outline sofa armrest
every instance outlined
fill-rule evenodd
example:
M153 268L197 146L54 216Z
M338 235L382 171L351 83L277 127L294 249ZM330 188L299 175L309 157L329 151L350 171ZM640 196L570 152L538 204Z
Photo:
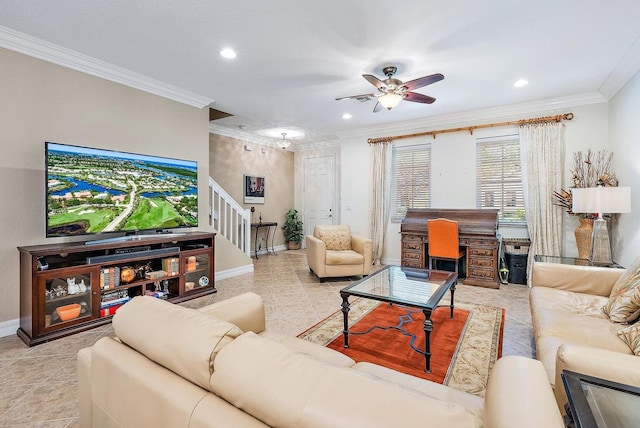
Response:
M91 374L92 352L92 348L84 348L79 351L77 355L78 396L79 398L79 423L80 427L91 427L93 423L92 420L92 408L93 404L91 386Z
M370 272L372 261L372 239L366 238L356 235L352 235L352 250L356 251L364 256L364 275L368 275Z
M595 295L608 297L613 286L620 276L625 273L625 269L620 269L591 266L569 265L555 263L535 262L532 269L531 287L542 286Z
M558 349L556 358L555 391L556 400L560 409L564 412L563 407L567 402L567 398L560 375L563 370L567 370L640 388L640 357L632 354L625 354L618 352L586 346L573 344L563 344Z
M209 315L211 315L223 321L229 322L235 325L244 332L252 331L257 334L265 331L266 325L266 321L264 304L262 298L256 294L251 292L247 292L240 295L236 296L202 307L199 310Z
M565 426L561 414L558 409L544 368L539 361L519 356L505 356L497 361L490 374L485 395L484 421L487 427L498 428L510 428L514 426L537 428L542 427L549 428L556 427L560 428Z
M322 278L326 276L326 246L324 242L312 235L306 235L306 253L309 267L317 276Z

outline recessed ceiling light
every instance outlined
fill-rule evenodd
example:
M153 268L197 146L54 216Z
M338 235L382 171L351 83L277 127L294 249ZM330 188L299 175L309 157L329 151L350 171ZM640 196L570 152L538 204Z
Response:
M342 115L342 118L346 120L352 118L352 115L350 113L346 113Z
M220 51L220 55L224 57L225 58L231 59L236 58L237 55L235 51L229 48L226 48Z
M527 85L528 85L529 82L527 80L523 79L519 79L512 85L515 87L523 87Z

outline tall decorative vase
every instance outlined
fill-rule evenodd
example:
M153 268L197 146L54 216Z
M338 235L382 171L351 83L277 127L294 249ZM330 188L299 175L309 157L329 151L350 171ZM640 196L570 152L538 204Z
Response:
M574 231L578 252L578 258L585 259L589 258L591 245L592 232L594 220L592 219L587 219L579 218L579 225Z

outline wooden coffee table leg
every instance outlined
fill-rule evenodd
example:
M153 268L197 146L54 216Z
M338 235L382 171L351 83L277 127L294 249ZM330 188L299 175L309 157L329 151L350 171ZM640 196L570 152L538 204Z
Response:
M342 300L343 300L342 304L343 320L343 328L344 344L344 348L349 348L348 337L349 332L348 329L348 313L350 310L350 306L348 300L348 295L344 294L341 294Z
M430 364L431 353L430 346L430 335L433 328L433 324L431 319L431 315L432 311L428 309L424 309L423 311L425 318L423 325L425 334L425 373L431 373Z

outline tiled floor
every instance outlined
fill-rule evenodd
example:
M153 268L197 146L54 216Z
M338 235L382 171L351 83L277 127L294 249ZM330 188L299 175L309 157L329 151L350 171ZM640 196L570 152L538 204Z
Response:
M112 333L111 326L103 326L92 330L29 348L16 335L0 338L0 427L74 427L78 425L78 417L76 367L76 354L79 349L89 346L101 337ZM273 255L261 256L255 263L255 272L216 282L217 294L184 303L185 307L198 307L248 291L252 291L264 297L267 314L267 328L295 335L339 309L341 301L338 291L352 281L336 280L320 283L310 274L304 251L286 251ZM528 301L528 287L520 285L504 285L498 290L487 289L459 284L456 293L456 301L484 304L506 308L506 320L504 334L503 355L514 355L534 356L531 323Z

